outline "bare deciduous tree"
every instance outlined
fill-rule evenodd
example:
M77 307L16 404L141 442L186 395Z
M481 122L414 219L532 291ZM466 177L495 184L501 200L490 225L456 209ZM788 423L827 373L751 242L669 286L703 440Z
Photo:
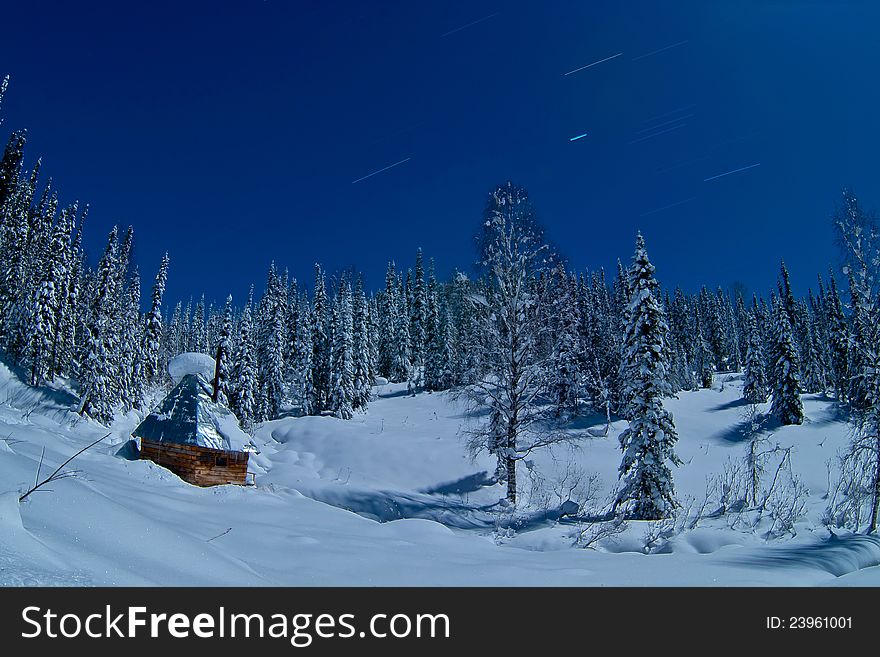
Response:
M553 350L553 336L549 319L550 274L556 260L534 215L534 211L525 191L508 182L491 193L479 242L480 264L486 273L480 292L469 295L480 329L480 340L470 347L479 351L480 373L463 392L474 408L489 408L491 421L470 432L469 448L473 455L486 450L499 456L499 468L507 482L507 501L514 506L517 500L517 463L537 449L571 439L567 434L551 430L542 397Z

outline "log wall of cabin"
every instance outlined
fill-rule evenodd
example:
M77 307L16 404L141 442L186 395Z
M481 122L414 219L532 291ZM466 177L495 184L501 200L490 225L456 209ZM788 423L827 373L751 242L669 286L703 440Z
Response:
M152 441L141 438L141 458L149 460L170 470L186 481L195 485L204 486L220 485L229 483L245 485L249 453L219 450L191 445ZM217 458L225 459L226 465L217 465Z

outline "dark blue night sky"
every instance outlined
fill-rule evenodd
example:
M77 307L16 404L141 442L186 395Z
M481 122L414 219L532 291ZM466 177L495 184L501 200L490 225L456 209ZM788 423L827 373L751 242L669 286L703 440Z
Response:
M0 72L12 74L2 131L29 128L28 162L42 154L45 175L52 175L65 203L76 198L91 204L86 244L94 257L113 223L136 226L137 258L147 288L166 248L172 256L168 301L204 293L215 302L230 290L240 301L252 282L260 292L271 259L311 286L314 261L332 271L355 264L377 288L390 258L409 267L419 245L437 261L439 276L471 265L472 241L490 188L508 179L527 188L552 238L577 269L613 268L618 257L628 262L637 230L642 229L662 283L691 289L743 282L749 291L766 292L776 281L779 257L784 257L801 294L836 258L829 218L843 186L851 186L869 208L879 204L880 102L880 8L876 2L730 1L359 2L244 0L126 3L28 1L4 4ZM358 182L351 182L400 161L398 165Z

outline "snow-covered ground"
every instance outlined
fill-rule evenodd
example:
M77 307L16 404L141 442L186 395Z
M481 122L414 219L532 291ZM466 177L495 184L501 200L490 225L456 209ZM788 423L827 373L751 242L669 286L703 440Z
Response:
M795 534L768 540L766 522L751 530L744 521L731 528L732 516L702 519L697 526L655 543L654 553L645 554L647 523L631 522L626 532L589 549L573 547L574 521L555 521L559 498L530 496L530 512L513 531L497 531L510 520L497 510L502 488L492 483L493 458L468 458L461 433L474 419L446 393L408 396L402 386L381 386L368 414L346 421L322 417L280 419L262 426L254 439L262 453L251 456L257 487L195 488L152 462L125 459L124 444L139 418L134 412L111 427L110 437L69 465L81 475L53 483L49 492L36 492L19 505L18 495L32 485L43 448L43 475L108 430L74 415L75 399L63 390L34 390L23 385L5 365L0 365L0 585L867 585L880 585L880 542L868 536L830 536L820 523L829 484L826 464L849 439L849 428L830 401L812 395L803 399L808 420L803 426L768 429L770 445L792 446L793 469L810 491L806 517L795 526ZM704 499L708 477L721 472L728 459L742 459L746 445L738 379L723 374L714 389L684 393L668 402L680 435L677 451L684 464L674 471L680 499ZM620 456L616 439L624 425L619 422L602 438L603 420L580 420L570 429L579 441L538 455L522 469L522 482L530 489L530 468L544 478L537 491L551 491L566 472L597 473L599 500L614 487Z

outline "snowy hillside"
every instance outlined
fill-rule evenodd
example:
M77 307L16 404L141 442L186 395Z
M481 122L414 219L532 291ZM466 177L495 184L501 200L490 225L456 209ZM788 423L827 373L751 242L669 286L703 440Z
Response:
M253 459L257 487L196 488L151 462L126 460L123 446L138 417L132 414L116 423L109 439L81 455L69 467L81 474L52 484L50 492L36 492L19 506L17 496L31 485L44 447L43 475L107 430L70 412L75 400L62 389L27 388L5 365L0 370L0 582L5 585L841 585L880 585L880 541L863 536L830 536L820 523L829 483L826 463L849 438L849 427L836 416L834 405L816 396L805 396L806 424L768 430L771 444L790 447L793 469L810 491L806 515L789 534L766 540L767 525L752 528L735 514L701 519L695 526L654 542L645 555L647 522L632 522L625 532L586 550L572 546L578 523L571 519L555 520L558 499L545 493L531 495L531 515L520 519L515 531L498 527L510 521L497 509L502 487L491 484L492 458L468 459L460 433L472 419L445 393L408 396L400 386L380 386L368 413L348 422L326 417L288 418L266 423L256 434L262 452ZM745 442L739 380L735 375L721 375L714 389L683 393L668 403L680 432L678 452L685 464L674 471L680 498L704 499L708 477L721 473L728 459L742 459ZM531 465L545 480L536 490L550 491L572 464L600 476L598 496L604 496L616 482L620 455L616 439L624 423L615 423L607 437L595 437L604 427L599 417L594 427L582 420L571 430L583 438L574 446L543 453Z

